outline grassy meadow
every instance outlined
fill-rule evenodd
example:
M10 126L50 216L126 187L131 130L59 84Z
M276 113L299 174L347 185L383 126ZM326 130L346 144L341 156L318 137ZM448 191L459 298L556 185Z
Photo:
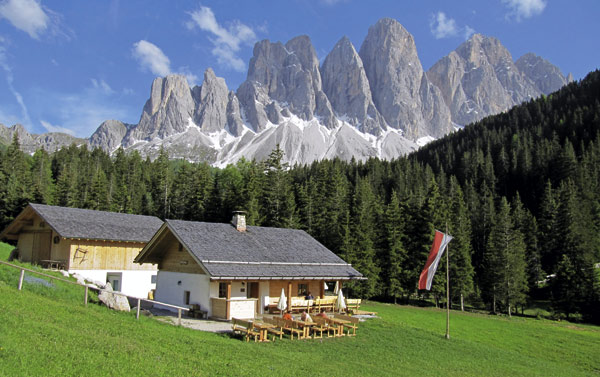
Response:
M83 288L56 282L49 286L35 282L25 282L23 291L17 291L18 270L0 265L0 376L116 376L129 375L160 376L248 376L261 375L304 376L402 376L504 376L508 375L547 376L581 376L600 375L600 327L516 317L511 318L456 312L451 312L451 340L444 340L445 314L443 310L372 303L364 305L364 309L377 311L380 318L361 323L355 337L300 341L286 340L268 343L246 343L229 335L209 333L176 327L144 316L137 322L134 313L117 313L95 304L83 305ZM8 245L0 244L0 259L5 260L10 249Z

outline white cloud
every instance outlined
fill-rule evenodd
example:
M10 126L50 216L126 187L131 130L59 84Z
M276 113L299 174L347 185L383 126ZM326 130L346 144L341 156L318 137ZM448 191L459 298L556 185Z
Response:
M20 92L16 90L13 84L14 79L12 69L10 65L8 64L6 54L6 50L4 46L0 45L0 67L4 72L9 91L11 92L19 106L21 110L22 122L27 125L31 124L29 113L26 105Z
M433 15L430 21L430 29L435 38L438 39L452 37L457 35L458 31L455 20L451 18L447 18L444 12L439 12L435 15Z
M39 39L40 34L47 30L49 25L50 19L38 1L34 0L8 0L0 5L0 18L5 18L16 28L25 32L32 38Z
M160 48L150 42L142 40L133 44L133 55L140 63L142 69L148 70L152 73L159 76L165 76L171 73L169 58L164 54Z
M509 8L509 13L506 15L509 19L514 17L517 21L521 21L523 19L529 18L542 13L546 6L546 0L502 0L505 6Z
M464 34L464 39L466 40L470 39L468 38L475 33L475 30L469 26L467 25L466 24L463 30Z
M339 3L345 2L348 0L321 0L321 4L322 3L326 5L331 6L335 5Z
M110 86L103 80L99 81L93 78L92 77L91 81L94 88L99 89L102 91L106 94L110 95L110 94L114 93L114 92Z
M209 38L213 45L212 53L217 59L219 63L228 66L237 71L245 71L245 63L237 54L240 50L240 44L252 45L258 39L253 29L237 20L233 21L227 28L219 25L214 14L210 8L206 7L200 7L200 9L189 13L191 20L186 23L187 27L191 30L197 27L201 30L212 34L214 38Z
M66 133L72 135L74 135L74 131L70 129L59 126L57 126L53 125L46 121L42 120L40 122L45 129L49 132L55 132Z

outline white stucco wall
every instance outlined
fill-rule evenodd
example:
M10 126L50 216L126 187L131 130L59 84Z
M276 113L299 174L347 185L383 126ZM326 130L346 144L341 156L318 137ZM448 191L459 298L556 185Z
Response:
M151 271L139 270L135 271L129 270L69 270L70 273L76 273L82 276L87 280L93 282L105 283L107 280L107 273L121 273L122 277L121 282L121 287L120 292L130 296L142 298L147 298L149 291L156 288L156 284L151 283L152 275L156 275L158 271Z
M107 274L112 273L122 273L120 293L121 292L130 296L142 298L147 298L149 291L156 288L156 284L151 283L152 275L156 275L158 271L146 271L142 270L138 271L124 270L69 270L70 273L76 273L82 276L89 281L103 283L107 282Z
M164 271L158 271L155 300L174 305L186 307L184 300L184 291L190 291L190 304L199 304L202 310L208 310L208 316L212 315L210 308L210 295L211 285L209 277L205 275L184 273ZM177 311L167 307L162 308ZM217 286L217 296L218 294L218 284Z

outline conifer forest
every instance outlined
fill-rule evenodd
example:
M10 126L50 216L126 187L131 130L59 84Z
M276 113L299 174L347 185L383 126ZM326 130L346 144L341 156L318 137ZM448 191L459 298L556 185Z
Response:
M40 149L30 156L21 152L17 137L0 151L0 225L3 229L29 202L158 216L162 218L228 223L234 210L245 210L248 225L302 228L369 278L345 285L350 296L393 302L407 302L426 298L440 305L445 303L446 267L441 262L430 293L417 291L417 283L431 246L435 228L455 237L449 245L450 271L450 299L454 309L460 309L461 296L467 306L502 313L518 313L535 301L547 301L556 317L600 323L600 71L595 71L579 82L569 84L553 94L530 101L501 114L484 119L429 144L408 156L390 161L371 159L364 161L323 160L307 166L287 166L282 152L278 147L262 162L243 160L221 169L202 163L170 160L165 150L153 161L119 149L111 155L101 150L74 145L52 154Z

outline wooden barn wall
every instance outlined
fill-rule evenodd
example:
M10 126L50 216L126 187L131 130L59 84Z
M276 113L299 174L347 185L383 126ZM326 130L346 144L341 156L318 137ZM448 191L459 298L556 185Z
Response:
M156 270L156 265L134 263L133 261L145 244L143 243L102 241L96 240L71 240L70 249L70 269L79 270Z
M320 289L322 282L321 280L309 280L305 281L297 280L293 280L292 283L292 296L298 296L298 284L308 284L308 289L314 297L318 297L320 293ZM280 280L270 280L269 297L279 297L281 294L281 290L283 287L286 297L288 294L287 289L288 285L288 281Z
M204 274L204 272L198 263L194 259L190 253L183 247L180 251L179 243L175 237L171 234L168 234L165 238L157 247L162 247L166 249L164 252L162 259L158 266L160 270L175 272L187 273Z

